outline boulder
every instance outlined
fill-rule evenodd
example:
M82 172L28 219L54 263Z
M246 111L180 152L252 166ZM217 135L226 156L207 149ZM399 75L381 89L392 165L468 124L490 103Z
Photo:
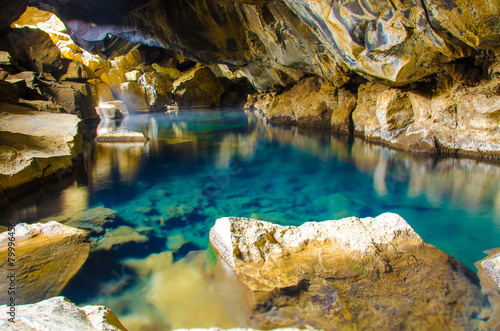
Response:
M459 329L483 325L483 321L475 318L481 311L484 298L472 271L455 259L434 247L423 242L406 221L396 214L387 213L374 218L361 219L353 217L332 221L306 223L298 227L277 225L256 220L237 218L219 218L210 232L210 245L222 260L229 265L253 293L254 305L253 320L258 328L297 327L329 330L346 329L391 329L396 327L402 329Z
M100 330L113 331L126 331L126 329L109 309L103 306L85 306L80 308L64 297L59 296L36 303L16 306L16 313L15 324L9 323L7 318L0 319L0 328L6 330L14 327L17 331L49 330L69 330L94 331ZM10 307L6 305L0 307L1 315L8 316Z
M0 302L4 304L11 302L11 297L15 297L15 304L31 303L42 300L58 295L69 281L77 272L86 260L91 246L85 242L89 234L85 231L73 228L54 222L49 222L44 224L19 224L0 234L0 275L4 280L11 276L10 282L3 281L0 286L1 291ZM14 293L9 294L9 287L13 287ZM9 238L14 237L14 242ZM12 241L14 246L9 246ZM8 249L14 247L13 251ZM9 251L14 254L9 255Z
M205 107L220 106L220 98L224 91L224 89L217 78L208 67L198 67L200 68L195 68L185 73L173 83L174 95L175 95L174 99L180 107Z
M0 160L0 190L7 196L24 190L39 182L46 180L73 166L73 162L82 150L82 138L79 129L79 120L77 116L68 114L58 114L35 111L28 108L6 104L1 104L2 113L0 117Z
M100 142L147 142L149 139L147 135L141 132L136 132L122 129L111 132L105 133L98 135L95 139L95 141Z
M478 269L478 274L481 281L482 292L487 295L492 307L492 312L489 318L488 323L491 328L497 330L500 326L500 249L495 249L487 252L488 256L482 260L475 263L475 265Z
M100 103L98 107L96 107L96 110L98 114L101 119L113 119L122 118L123 116L119 108L112 104L104 103Z

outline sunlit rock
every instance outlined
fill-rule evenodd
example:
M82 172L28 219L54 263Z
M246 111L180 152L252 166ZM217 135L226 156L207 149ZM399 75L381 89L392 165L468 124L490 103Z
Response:
M105 330L108 331L126 331L126 329L109 309L103 306L87 306L80 308L64 297L59 296L32 304L16 306L16 313L15 324L8 321L6 317L0 320L0 327L4 329L10 329L14 326L16 330L22 331L43 330L60 330L71 329L85 331ZM10 308L8 305L0 306L0 312L5 316L9 316Z
M140 71L138 70L133 70L129 72L126 72L125 75L125 79L128 81L137 82L141 76L142 75Z
M180 107L203 107L220 106L220 98L224 91L223 87L220 83L217 78L208 67L199 67L191 70L183 75L173 83L174 92L175 96L175 100Z
M482 292L489 297L488 298L492 307L492 311L489 317L488 323L492 328L496 328L500 327L500 248L485 252L491 255L480 261L475 263L475 265L478 269L478 274L481 280Z
M148 141L148 137L144 133L140 132L131 131L123 129L122 129L111 132L100 134L95 138L95 141L100 142L144 142Z
M107 84L100 82L99 81L96 85L96 91L99 102L104 102L113 101L116 99L115 98L111 89Z
M472 325L482 325L483 321L474 319L481 311L484 299L472 271L448 255L423 241L399 215L387 213L374 218L359 219L354 217L333 221L306 223L299 227L275 225L271 223L241 218L224 218L217 220L210 233L211 245L220 257L230 266L253 293L254 305L253 319L258 327L268 328L285 327L312 327L316 329L377 328L385 329L397 325L401 328L461 328Z
M112 66L118 69L123 72L128 72L133 70L140 65L145 62L139 50L135 49L125 54L127 55L120 56L114 59L111 63Z
M119 85L118 92L118 99L123 101L131 112L144 112L148 111L149 107L147 101L146 93L145 89L141 84L134 82L127 82Z
M11 57L9 53L5 51L0 51L0 64L3 65L11 65Z
M58 295L68 282L76 273L87 259L90 247L85 241L89 234L85 231L73 228L54 222L43 224L39 223L30 225L24 224L18 224L14 229L0 234L0 276L5 280L14 272L15 276L10 282L2 281L1 286L0 303L9 303L11 295L8 295L8 289L11 281L15 288L15 304L30 303L49 298ZM15 239L15 257L9 261L8 257L10 237L9 232ZM13 260L13 265L8 262Z
M36 182L58 175L60 170L72 167L72 162L82 150L81 135L79 131L79 120L77 116L68 114L56 114L36 111L26 108L12 105L2 104L3 112L0 116L0 157L0 188L4 194L12 193L28 188Z

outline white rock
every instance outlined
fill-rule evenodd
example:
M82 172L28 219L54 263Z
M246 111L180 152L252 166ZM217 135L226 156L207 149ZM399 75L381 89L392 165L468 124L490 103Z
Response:
M0 306L0 313L3 317L0 320L0 329L21 331L28 330L52 331L65 330L92 331L122 331L126 330L113 313L108 308L101 306L88 306L80 308L64 297L59 296L33 304L21 305L15 307L15 324L9 322L6 317L11 308L6 305Z

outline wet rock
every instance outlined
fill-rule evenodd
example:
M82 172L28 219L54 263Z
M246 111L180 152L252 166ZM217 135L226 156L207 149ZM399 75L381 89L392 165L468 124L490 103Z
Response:
M220 98L224 91L224 89L217 78L208 67L199 67L191 70L183 75L173 83L174 95L175 95L174 99L180 107L203 107L220 106Z
M6 318L0 321L0 327L4 329L9 329L15 325L15 330L23 331L40 330L52 330L75 329L83 331L93 331L97 330L116 331L126 331L126 329L109 309L103 306L87 306L80 308L64 297L59 296L36 303L16 306L16 315L15 324L9 323ZM8 316L9 306L0 306L0 310L4 316ZM21 320L18 316L22 316Z
M0 234L0 275L6 280L13 266L8 264L8 254L9 232L14 234L15 242L15 256L14 260L15 278L15 290L16 304L20 304L34 302L58 295L68 282L76 273L87 259L90 247L86 240L89 234L85 231L73 228L54 222L43 224L39 223L30 225L24 224L15 225L14 231L5 232ZM4 281L0 286L2 291L0 295L0 302L5 303L11 302L8 293L9 282Z
M125 244L134 243L143 243L148 242L149 238L139 233L130 227L128 226L121 226L115 229L111 229L107 230L103 237L100 238L93 241L92 247L92 251L107 250L114 249Z
M57 175L59 171L73 166L73 161L80 153L82 149L82 138L79 129L79 120L77 116L68 114L56 114L36 111L15 105L1 104L2 112L0 116L0 187L3 193L9 195L20 192L42 181Z
M489 317L488 324L491 327L496 329L500 327L500 248L485 252L489 254L489 256L482 260L475 263L475 265L478 269L478 274L481 280L482 292L489 297L488 298L492 307L492 312Z
M97 208L88 209L81 211L50 217L40 221L43 222L55 221L65 225L80 229L89 231L95 234L99 234L103 232L105 228L114 226L112 225L119 221L119 217L115 211L111 209L103 207L95 207Z
M387 213L374 218L359 219L354 217L333 221L307 223L299 227L276 225L261 221L238 218L225 218L217 220L210 233L211 245L217 253L236 273L252 292L255 304L253 318L258 328L295 327L310 327L327 330L353 328L391 328L396 325L400 328L463 328L472 325L482 325L482 321L473 319L481 310L484 299L472 272L458 261L432 246L425 243L399 215Z
M95 141L100 142L146 142L150 139L144 133L131 131L123 129L121 129L113 132L105 133L98 135L95 139Z

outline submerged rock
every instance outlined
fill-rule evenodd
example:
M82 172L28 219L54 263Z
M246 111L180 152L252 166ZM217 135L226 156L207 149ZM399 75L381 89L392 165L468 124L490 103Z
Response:
M478 274L481 280L482 292L489 297L488 298L492 307L492 312L488 322L490 326L496 329L500 327L500 248L485 252L490 254L489 256L482 260L474 264L478 269Z
M0 188L3 194L8 196L23 190L38 182L57 175L59 171L73 166L73 161L82 150L82 138L79 129L80 120L76 115L41 112L18 106L1 103L0 126Z
M92 251L105 250L110 250L116 248L125 244L134 243L146 243L150 239L146 236L141 234L135 230L128 226L121 226L115 229L108 229L104 235L100 238L93 240Z
M425 243L399 215L387 213L374 218L359 219L354 217L333 221L306 223L299 227L276 225L261 221L239 218L219 218L210 233L211 245L221 258L230 266L253 293L255 327L267 328L290 327L325 329L376 328L383 329L396 328L441 329L446 328L457 329L480 325L482 321L473 319L482 310L483 299L473 272L455 259L434 247Z
M103 306L87 306L80 308L64 297L59 296L36 303L16 306L16 314L15 323L9 323L5 317L0 320L0 328L7 330L11 329L18 331L47 330L68 330L91 331L126 331L126 329L109 309ZM8 316L10 306L5 305L0 307L0 311L3 316Z
M44 224L39 223L30 225L24 224L18 224L14 228L0 234L0 277L5 280L14 273L14 278L9 281L3 281L0 285L0 303L9 303L11 295L8 294L8 290L14 283L15 304L31 303L58 295L68 282L76 273L87 259L91 245L85 242L88 236L86 231L73 228L54 222ZM15 238L14 255L8 255L10 244L12 236Z

